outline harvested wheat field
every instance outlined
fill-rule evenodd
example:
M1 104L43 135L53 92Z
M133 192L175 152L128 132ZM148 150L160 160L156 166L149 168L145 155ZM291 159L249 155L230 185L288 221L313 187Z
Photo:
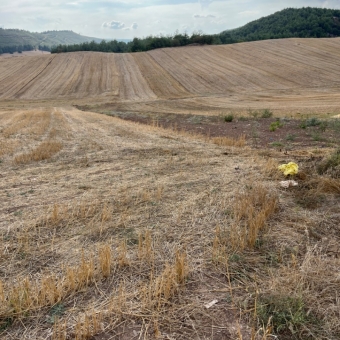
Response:
M94 340L123 339L255 339L340 339L340 244L340 181L339 120L326 118L323 113L339 114L339 39L289 39L235 45L168 49L132 54L75 53L19 58L0 59L0 256L0 339L89 339ZM279 132L289 127L288 122L279 120L282 115L313 112L317 117L304 120L303 133L316 133L329 139L321 145L305 142L288 149L260 147L241 134L213 135L151 121L143 124L112 117L117 111L139 115L183 116L190 113L197 118L217 116L224 110L240 115L249 108L254 112L267 108L274 112L273 122ZM279 183L286 179L277 166L291 161L298 163L300 172L289 177L299 184L285 189ZM248 124L254 124L261 119L254 116Z
M340 57L340 38L328 39L295 39L273 40L218 46L191 47L160 49L145 53L125 54L110 54L90 52L83 52L20 58L0 58L0 99L8 101L19 100L70 100L76 104L104 103L107 108L123 111L188 113L201 112L215 115L226 111L243 112L249 109L270 108L281 114L307 113L319 112L326 113L338 113L340 101L339 89L340 66L338 61Z

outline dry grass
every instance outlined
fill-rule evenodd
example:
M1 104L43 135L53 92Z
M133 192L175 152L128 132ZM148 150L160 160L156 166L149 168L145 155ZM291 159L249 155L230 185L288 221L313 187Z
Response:
M329 178L325 177L327 178L320 177L319 179L318 188L320 191L329 193L340 194L340 179Z
M25 164L33 161L37 161L36 162L48 159L52 157L62 149L62 143L58 141L49 140L47 141L43 141L39 146L27 153L15 156L14 161L17 164Z
M311 333L318 339L337 339L339 334L339 304L336 298L339 260L337 244L339 228L337 180L325 176L314 179L318 184L309 184L317 167L306 158L305 164L299 157L299 164L308 177L299 180L298 190L317 190L325 196L316 210L303 208L295 202L295 189L283 190L278 187L275 171L278 160L254 155L245 148L231 149L227 158L223 153L228 146L216 144L197 136L150 126L144 126L101 115L58 109L52 111L51 123L43 138L53 133L56 140L63 138L63 151L55 154L52 162L28 162L25 167L18 168L14 161L15 156L7 155L1 167L7 181L3 184L0 229L0 334L3 339L91 339L104 336L120 339L144 338L203 339L269 339L276 335L281 339L307 339ZM35 150L37 140L27 135L27 149ZM204 306L215 299L219 301L209 309ZM276 310L283 318L277 318Z
M243 135L238 138L237 139L225 137L214 137L211 139L213 143L219 146L225 146L244 147L246 144L246 140L244 135Z
M258 240L259 233L264 231L268 220L275 212L278 207L278 197L269 191L261 185L252 184L250 189L243 193L240 193L236 196L232 211L234 220L231 227L230 234L230 242L232 247L236 250L243 250L247 247L253 248Z

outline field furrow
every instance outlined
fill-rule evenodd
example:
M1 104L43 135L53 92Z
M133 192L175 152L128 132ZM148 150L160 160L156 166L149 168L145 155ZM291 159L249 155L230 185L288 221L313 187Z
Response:
M145 112L150 110L154 112L168 110L182 112L190 112L195 106L196 99L201 109L209 113L209 107L214 110L238 107L244 103L244 108L257 107L260 100L264 105L281 110L283 101L299 111L310 112L311 100L325 111L333 101L332 107L339 104L335 95L340 86L340 65L338 61L340 57L340 38L332 39L289 39L261 41L229 45L209 46L193 46L153 50L146 53L116 54L93 52L82 52L19 58L0 58L0 99L10 101L18 98L25 101L50 100L54 101L73 100L75 104L82 105L85 99L89 103L110 104L119 110Z
M148 83L153 92L160 98L178 98L192 95L177 81L158 63L153 59L152 54L148 53L137 53L133 55L134 59L138 66L141 72Z
M120 98L124 100L139 100L156 98L156 96L149 86L138 67L133 58L132 55L126 54L121 55L117 53L116 57L116 61L117 67L119 71L120 81Z

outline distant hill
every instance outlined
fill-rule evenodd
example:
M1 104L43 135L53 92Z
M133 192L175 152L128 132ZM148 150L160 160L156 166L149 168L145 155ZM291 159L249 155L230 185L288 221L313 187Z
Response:
M0 53L10 53L31 50L39 47L43 50L49 50L53 46L61 44L65 45L76 44L93 41L100 43L102 39L84 36L77 34L72 31L65 30L63 31L48 31L40 33L33 33L28 31L16 29L4 29L0 28Z
M146 51L160 48L186 46L187 45L211 45L228 44L249 41L272 39L291 38L297 37L302 38L340 37L340 10L305 7L299 9L289 8L251 22L239 28L226 31L213 35L194 33L190 36L186 34L176 34L172 36L149 36L143 39L135 38L131 41L127 42L119 41L106 41L99 43L83 43L71 45L60 44L51 49L51 53L60 53L82 51L93 51L121 53Z
M307 7L298 9L294 8L288 8L270 15L251 22L239 28L234 29L222 32L219 36L222 43L230 43L244 41L249 41L298 37L301 38L309 38L314 37L318 38L325 37L336 37L340 36L340 10Z

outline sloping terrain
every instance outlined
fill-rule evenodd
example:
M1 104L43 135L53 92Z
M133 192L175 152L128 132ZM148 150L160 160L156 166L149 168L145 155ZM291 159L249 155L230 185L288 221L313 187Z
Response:
M156 331L180 339L192 338L196 332L192 328L192 321L202 336L213 333L227 339L237 332L237 311L226 301L207 313L204 305L216 297L226 295L226 281L212 282L211 275L220 277L219 269L212 269L200 259L211 245L220 214L209 210L213 200L223 205L240 181L228 184L235 173L234 166L243 164L246 172L251 169L239 155L226 159L217 145L161 129L138 125L102 115L58 108L43 108L31 110L0 111L1 176L0 247L0 335L2 339L52 339L77 339L92 339L91 334L104 334L98 339L132 339L136 334L150 338ZM98 319L98 324L87 331L81 324L89 311ZM183 262L181 278L172 277L171 266L176 263L176 257ZM97 262L97 256L105 251L106 264ZM190 286L184 287L184 280L188 279L189 271L193 273ZM228 189L221 198L214 190L223 187ZM184 310L189 316L186 326L180 318ZM82 264L93 273L77 271ZM218 217L211 227L206 227L216 213ZM247 326L239 326L242 333L248 334ZM200 318L199 324L190 319L195 316ZM212 285L217 291L212 295L210 291ZM147 329L154 324L159 330ZM221 316L225 323L222 327L219 323ZM57 330L58 319L63 320ZM117 301L121 299L126 308ZM197 279L202 276L201 284Z
M301 152L297 150L285 155L272 151L261 155L227 138L207 138L125 121L104 115L63 108L38 107L31 109L0 110L0 200L0 339L83 339L204 339L217 340L252 339L269 339L272 334L281 334L284 340L299 332L297 339L307 339L312 331L318 339L338 339L340 334L339 312L340 308L336 295L339 281L339 181L331 177L316 177L314 159L321 159L319 150ZM283 163L296 158L306 177L300 177L298 190L280 189L276 160L278 156ZM330 151L323 148L322 153L326 156Z
M88 102L109 102L119 110L144 111L190 112L196 109L209 113L227 109L243 110L249 108L267 107L279 110L308 112L316 108L325 112L333 112L338 108L340 101L340 65L338 61L340 57L340 39L297 39L275 40L230 45L160 49L145 53L125 54L111 54L82 52L23 58L0 59L0 99L11 100L15 99L34 100L44 99L55 100L77 100L80 104L84 98Z
M336 340L340 338L339 268L340 264L340 217L339 213L340 179L339 120L322 118L324 113L339 112L340 94L339 39L313 40L296 40L292 39L225 46L179 48L132 54L78 53L19 58L0 58L0 336L4 340L20 339L77 340L183 339L232 340L237 339L268 340L272 338L303 340L307 339ZM225 111L244 110L261 108L251 119L228 122L217 115ZM296 137L288 131L322 142L284 149L273 138L280 136L293 144ZM299 173L290 177L299 185L289 187L277 166L293 161L299 165ZM203 134L201 123L210 118L219 130L229 125L241 134ZM110 114L118 113L150 118L149 125L125 121L116 117L85 111L86 107ZM307 117L291 131L291 120L278 115L296 111L318 113L321 118ZM182 112L190 112L182 123L196 124L197 128L190 134L171 123L183 119ZM265 130L279 147L269 148L257 142ZM242 125L252 132L254 144L242 136ZM157 119L160 112L166 129L159 126ZM258 120L264 120L263 131L258 128ZM254 118L260 112L269 118ZM275 108L274 114L265 108ZM83 106L82 112L75 105Z
M73 32L74 31L48 31L40 33L32 32L16 29L6 29L0 28L0 49L6 47L20 46L29 45L36 47L44 45L50 47L54 45L63 44L67 45L93 41L100 42L101 39L83 36Z

